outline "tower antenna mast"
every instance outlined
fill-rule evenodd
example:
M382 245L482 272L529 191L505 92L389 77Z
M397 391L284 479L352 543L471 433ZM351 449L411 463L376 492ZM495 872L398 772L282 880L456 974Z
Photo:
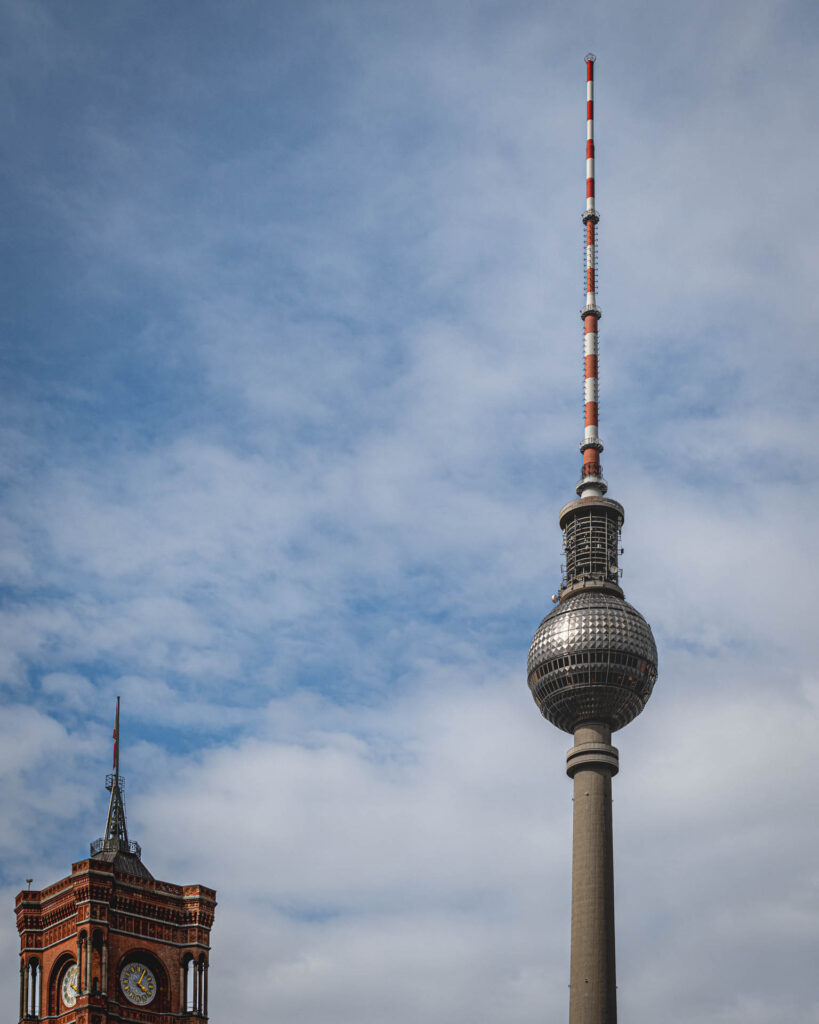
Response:
M594 54L588 53L586 59L586 205L582 216L585 238L585 283L586 301L581 313L584 324L584 436L580 448L583 458L581 479L576 491L580 497L602 497L608 488L601 474L600 454L604 447L599 437L598 368L598 339L599 323L602 313L597 304L596 285L598 212L595 206L594 84Z

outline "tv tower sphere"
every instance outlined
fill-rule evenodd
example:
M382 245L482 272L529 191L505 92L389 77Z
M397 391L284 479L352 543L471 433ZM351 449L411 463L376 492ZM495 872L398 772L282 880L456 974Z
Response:
M593 54L586 55L586 205L582 217L585 240L585 304L580 312L584 327L584 435L580 446L583 462L577 497L560 511L565 564L556 607L543 619L532 640L528 660L528 685L543 716L560 729L573 734L574 746L567 753L566 770L574 785L573 812L572 904L569 1024L617 1024L612 819L612 779L619 769L619 752L611 743L611 734L633 720L645 708L657 676L657 650L650 627L640 613L626 601L620 585L619 561L623 506L609 498L599 462L603 446L598 433L598 329L601 316L596 294L597 228L600 217L595 208Z
M617 581L620 527L623 521L623 508L610 499L589 498L570 503L561 514L567 565L559 604L543 619L532 640L528 660L528 684L542 715L563 731L573 733L580 723L591 721L607 723L613 732L625 726L645 708L657 676L657 652L650 626L636 609L625 600Z

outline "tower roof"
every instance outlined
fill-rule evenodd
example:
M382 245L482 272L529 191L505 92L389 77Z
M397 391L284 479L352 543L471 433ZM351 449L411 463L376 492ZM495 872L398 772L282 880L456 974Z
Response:
M153 877L141 860L141 848L139 844L129 840L128 836L124 797L125 780L119 772L120 726L120 699L118 695L116 707L113 737L113 772L106 776L106 788L110 793L109 804L105 832L102 837L91 843L90 851L92 859L112 863L117 871L136 876L151 879Z

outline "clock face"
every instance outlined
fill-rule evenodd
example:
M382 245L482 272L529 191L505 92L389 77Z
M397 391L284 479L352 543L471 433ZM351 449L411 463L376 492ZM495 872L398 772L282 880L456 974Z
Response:
M78 994L78 965L74 963L68 967L63 976L61 987L61 993L62 1001L65 1007L70 1008L74 1006L76 1002Z
M125 965L120 974L120 982L123 993L133 1003L137 1005L147 1005L154 999L157 989L156 978L150 968L136 961L133 961Z

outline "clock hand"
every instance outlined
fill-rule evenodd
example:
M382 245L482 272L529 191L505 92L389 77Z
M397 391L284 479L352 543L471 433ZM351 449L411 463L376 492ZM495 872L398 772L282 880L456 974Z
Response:
M142 981L145 976L146 972L147 969L143 968L142 973L137 983L141 986Z

